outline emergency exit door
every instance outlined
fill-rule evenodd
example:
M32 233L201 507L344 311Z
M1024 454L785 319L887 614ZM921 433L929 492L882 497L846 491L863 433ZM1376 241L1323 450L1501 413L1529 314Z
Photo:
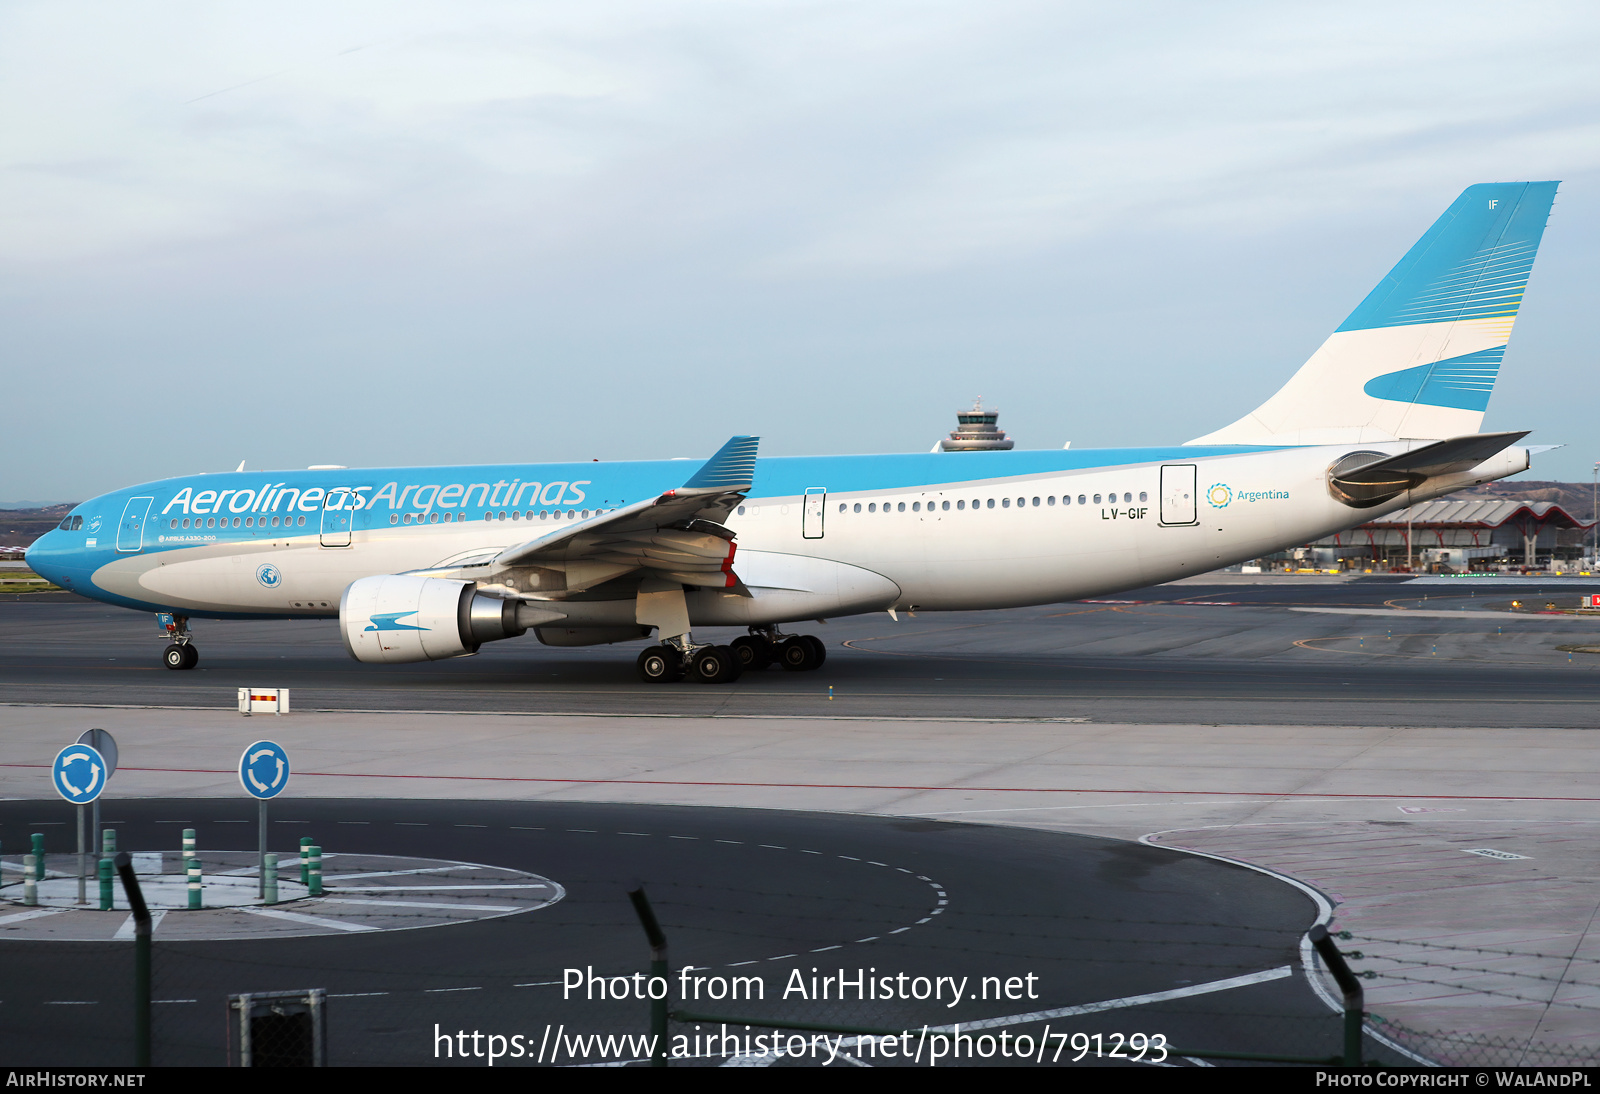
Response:
M826 502L826 488L807 488L804 499L802 520L803 528L803 539L823 539Z
M1197 501L1197 465L1186 464L1182 465L1163 465L1160 470L1160 524L1164 526L1177 526L1194 525L1198 523Z

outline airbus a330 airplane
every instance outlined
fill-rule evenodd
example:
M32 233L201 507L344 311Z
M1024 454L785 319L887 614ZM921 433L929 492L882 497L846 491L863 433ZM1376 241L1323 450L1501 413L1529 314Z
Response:
M532 629L549 646L649 640L637 664L644 680L726 682L753 668L816 669L826 654L818 639L779 631L787 623L890 609L934 611L989 609L1070 601L1201 573L1323 537L1386 512L1527 469L1526 432L1478 433L1557 188L1554 182L1471 185L1278 393L1239 421L1179 447L757 459L757 437L735 437L691 474L677 461L242 472L173 478L105 494L81 505L26 553L34 571L87 597L159 615L168 636L166 666L191 669L199 659L187 625L194 618L336 617L350 655L369 663L455 658ZM729 647L695 641L692 628L747 627Z

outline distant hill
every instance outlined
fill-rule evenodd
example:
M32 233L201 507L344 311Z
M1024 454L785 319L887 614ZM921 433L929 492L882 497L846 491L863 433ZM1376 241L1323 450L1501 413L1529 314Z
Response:
M0 509L0 547L26 547L41 535L58 525L62 519L78 503L63 503L40 508L18 509Z
M1593 520L1593 484L1529 480L1505 481L1501 480L1463 490L1450 496L1456 499L1471 497L1490 497L1500 499L1557 503L1573 516L1585 522Z

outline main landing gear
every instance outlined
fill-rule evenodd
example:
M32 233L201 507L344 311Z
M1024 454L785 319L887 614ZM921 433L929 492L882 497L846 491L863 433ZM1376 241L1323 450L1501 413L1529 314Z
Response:
M703 683L728 683L738 679L746 671L760 671L775 663L790 671L809 671L820 667L826 659L826 648L819 639L808 635L782 635L773 628L752 628L749 635L739 637L727 646L705 645L696 647L685 635L645 649L638 657L636 667L641 680L651 683L671 682L687 678Z
M192 670L198 663L200 657L187 627L187 617L165 613L160 613L157 618L165 634L173 640L163 650L163 664L170 670Z
M727 646L709 645L691 648L687 652L670 643L647 648L638 657L636 667L641 679L649 683L671 682L687 678L703 683L714 684L734 682L743 672L737 658Z
M774 628L750 628L750 634L734 640L730 646L745 670L758 671L777 663L788 671L810 671L821 667L826 659L826 647L820 639L809 635L783 635Z

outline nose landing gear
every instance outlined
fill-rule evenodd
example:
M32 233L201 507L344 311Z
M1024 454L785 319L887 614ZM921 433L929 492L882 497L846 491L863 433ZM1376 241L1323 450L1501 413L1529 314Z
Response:
M157 619L165 634L173 640L163 650L163 664L170 670L191 670L198 664L199 656L188 629L188 618L183 616L167 613L159 613Z

